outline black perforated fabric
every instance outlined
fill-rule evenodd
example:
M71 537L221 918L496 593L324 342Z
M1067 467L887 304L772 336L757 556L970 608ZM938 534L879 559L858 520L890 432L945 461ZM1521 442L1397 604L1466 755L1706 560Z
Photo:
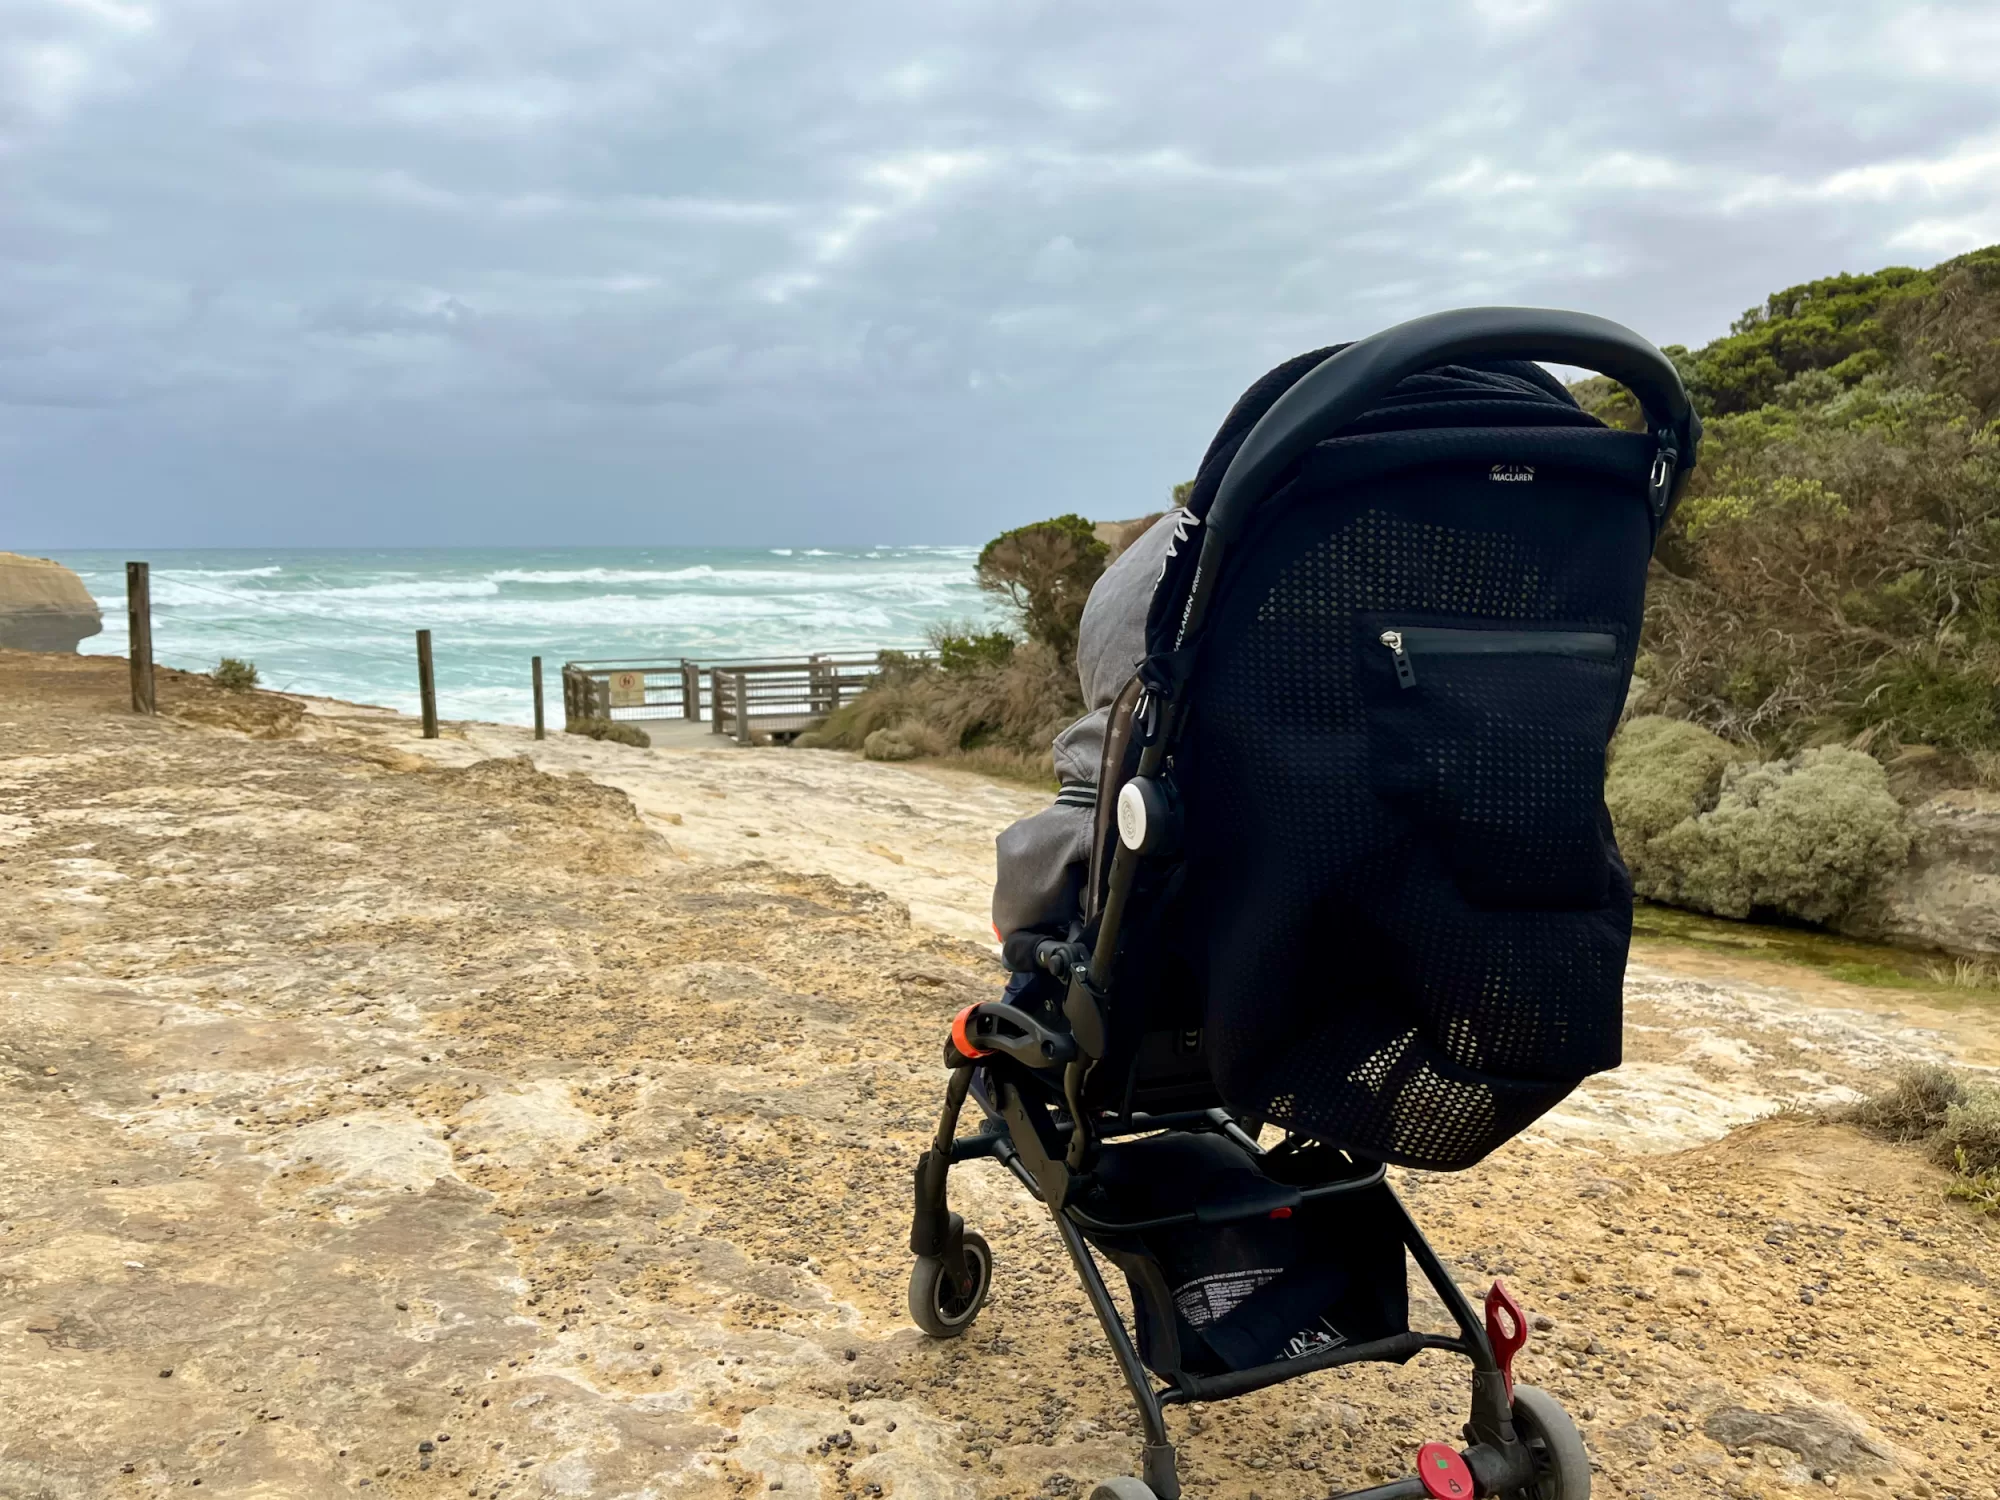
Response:
M1236 547L1207 622L1173 774L1185 799L1188 920L1205 935L1206 1028L1218 1087L1232 1107L1381 1159L1441 1170L1469 1166L1561 1100L1585 1075L1617 1064L1631 893L1601 799L1604 755L1631 672L1651 544L1645 439L1577 425L1574 410L1529 390L1521 402L1544 421L1358 434L1321 446Z

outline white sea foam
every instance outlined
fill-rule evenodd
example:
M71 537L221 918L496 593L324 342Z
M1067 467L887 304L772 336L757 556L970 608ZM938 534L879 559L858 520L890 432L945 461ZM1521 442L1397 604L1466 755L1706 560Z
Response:
M717 570L710 565L703 564L668 570L625 569L598 567L570 570L504 569L487 574L487 579L497 584L514 583L544 585L568 585L588 583L627 583L692 581L717 576Z
M257 567L234 569L180 569L164 566L152 572L152 577L176 577L199 580L204 579L238 577L269 577L281 575L284 571L281 565L268 565Z

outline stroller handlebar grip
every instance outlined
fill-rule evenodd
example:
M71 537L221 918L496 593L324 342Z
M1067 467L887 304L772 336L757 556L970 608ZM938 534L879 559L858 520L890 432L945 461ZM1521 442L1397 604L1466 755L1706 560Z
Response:
M1357 418L1407 376L1446 364L1506 358L1557 362L1594 370L1620 382L1638 397L1650 428L1672 452L1675 488L1694 466L1701 427L1676 367L1655 345L1619 323L1591 314L1543 308L1485 307L1444 311L1410 320L1356 342L1320 363L1280 397L1254 426L1228 466L1206 520L1209 531L1225 541L1236 534L1286 466Z

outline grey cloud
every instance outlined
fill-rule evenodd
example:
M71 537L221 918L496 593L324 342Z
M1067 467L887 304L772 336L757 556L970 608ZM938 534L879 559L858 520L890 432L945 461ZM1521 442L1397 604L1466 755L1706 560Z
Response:
M1472 1L1398 6L988 3L957 5L350 0L170 7L158 0L0 0L0 506L25 543L343 540L510 541L605 537L674 541L973 540L1035 514L1149 509L1190 467L1241 384L1282 356L1440 306L1479 301L1553 302L1607 312L1662 340L1703 340L1768 289L1829 272L1932 259L2000 238L2000 24L1984 0L1912 10L1888 0Z

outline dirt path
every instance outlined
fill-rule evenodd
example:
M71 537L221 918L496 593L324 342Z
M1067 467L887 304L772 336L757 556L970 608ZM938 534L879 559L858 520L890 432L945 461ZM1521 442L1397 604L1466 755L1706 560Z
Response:
M266 739L122 713L117 673L96 662L0 658L0 1496L238 1495L753 1496L811 1500L1060 1500L1135 1461L1134 1423L1053 1237L1012 1184L985 1167L964 1172L956 1203L995 1243L997 1296L968 1340L932 1345L904 1319L906 1176L935 1103L941 1020L994 983L976 928L990 831L1032 795L825 756L544 744L539 772L504 730L426 746L372 715L315 716L299 737ZM1668 970L1635 976L1633 1073L1471 1173L1408 1182L1415 1206L1468 1283L1502 1273L1546 1324L1523 1369L1583 1413L1605 1493L1664 1497L1834 1487L1885 1496L1994 1496L2000 1233L1944 1201L1938 1173L1847 1130L1778 1120L1717 1138L1714 1102L1845 1087L1893 1052L1991 1056L1976 1017L1880 1009ZM1406 1465L1417 1440L1449 1434L1464 1400L1460 1370L1441 1360L1304 1381L1180 1421L1191 1495L1302 1500ZM167 683L166 707L276 735L299 727ZM1687 1127L1654 1118L1670 1082L1687 1090Z

